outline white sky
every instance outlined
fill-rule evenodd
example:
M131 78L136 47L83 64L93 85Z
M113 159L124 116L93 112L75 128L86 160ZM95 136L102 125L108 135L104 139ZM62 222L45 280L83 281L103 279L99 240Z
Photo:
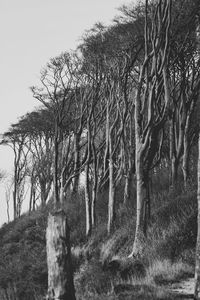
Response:
M29 87L36 84L42 67L48 62L49 58L57 55L66 50L75 49L81 37L86 29L90 29L94 23L101 21L107 26L113 18L118 13L116 9L123 4L131 3L131 0L0 0L0 36L1 40L0 47L0 133L5 132L9 127L11 123L15 123L19 117L30 111L39 104L32 96ZM10 149L0 146L0 169L11 170L12 166L12 157ZM0 188L0 224L6 221L5 191L2 182Z

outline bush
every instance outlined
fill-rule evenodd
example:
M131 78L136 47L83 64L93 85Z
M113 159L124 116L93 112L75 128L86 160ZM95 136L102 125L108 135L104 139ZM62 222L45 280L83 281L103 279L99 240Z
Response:
M31 300L39 299L41 295L45 295L47 287L47 272L46 261L45 238L45 233L46 215L39 211L37 213L33 213L31 216L25 215L11 223L6 227L0 230L0 234L3 242L0 245L0 290L15 294L11 297L17 297L21 300L26 300L27 298Z
M191 266L181 261L179 261L172 263L170 260L167 259L163 260L155 260L149 267L147 271L147 276L152 282L152 280L157 284L161 285L164 284L164 285L178 281L182 279L187 278L190 276L193 276L194 270Z
M80 291L84 294L85 293L89 294L96 294L107 293L110 289L111 291L112 283L112 278L110 273L108 272L103 271L101 264L97 260L93 260L89 262L91 263L85 262L81 267L81 268L78 273L75 277L75 284L77 288L78 294Z

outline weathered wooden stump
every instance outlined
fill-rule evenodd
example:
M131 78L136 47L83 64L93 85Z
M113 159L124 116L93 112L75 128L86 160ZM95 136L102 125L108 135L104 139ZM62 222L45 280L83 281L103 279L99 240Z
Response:
M60 209L48 215L48 224L46 232L46 245L47 255L48 277L48 289L47 300L75 300L75 292L73 280L73 273L71 261L70 236L68 224L66 215L64 211Z

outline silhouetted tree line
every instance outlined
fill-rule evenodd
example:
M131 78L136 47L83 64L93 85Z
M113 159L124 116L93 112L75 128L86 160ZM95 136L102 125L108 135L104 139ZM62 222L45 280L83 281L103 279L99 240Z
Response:
M56 222L66 235L67 229L65 216L62 210L63 203L67 203L68 190L76 194L80 184L80 174L84 174L84 182L86 217L86 237L90 236L97 223L96 205L100 191L105 188L109 190L107 228L108 235L113 231L117 214L116 207L116 188L120 184L124 187L124 194L120 204L126 206L129 201L137 201L136 226L133 248L130 256L137 256L141 251L141 241L146 237L148 225L151 217L151 199L150 178L164 168L170 177L170 188L175 191L182 177L185 190L189 187L191 180L191 171L195 166L195 161L192 156L192 149L197 146L199 131L199 119L200 63L197 34L199 23L199 1L179 0L165 0L151 1L147 1L121 7L119 16L115 18L110 26L106 27L98 23L85 33L80 44L75 51L64 52L59 56L51 59L42 70L40 76L40 85L31 87L32 94L41 104L40 108L22 117L17 124L12 125L8 132L4 133L2 143L10 145L14 152L13 204L14 210L14 218L20 217L25 180L29 180L31 188L30 197L30 211L36 209L37 201L44 208L53 191L55 211L49 220L49 227L52 233ZM137 195L135 200L131 192L131 186L134 180L136 183ZM49 299L53 299L52 287L49 281ZM49 243L52 237L50 232L47 228ZM64 285L73 286L72 279ZM67 248L70 253L70 247L67 240Z

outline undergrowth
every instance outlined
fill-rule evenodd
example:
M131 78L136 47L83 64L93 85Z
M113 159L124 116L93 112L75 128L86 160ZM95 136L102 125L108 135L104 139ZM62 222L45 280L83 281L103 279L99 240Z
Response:
M71 231L72 258L74 269L77 299L84 300L143 299L175 299L165 290L167 285L193 275L194 269L195 246L197 229L196 222L197 213L196 200L196 193L189 191L178 195L164 189L162 195L157 189L152 197L152 216L148 231L147 238L144 242L142 255L137 260L128 258L131 251L134 238L135 222L135 203L129 203L125 207L122 202L122 192L117 195L117 212L115 229L109 237L107 234L106 225L108 191L102 191L98 200L97 213L97 226L89 239L85 239L84 194L82 190L78 194L68 195L66 199L66 210ZM39 210L29 215L24 215L20 219L3 226L0 230L0 296L2 289L16 289L19 300L39 300L46 295L47 283L47 275L45 241L46 218L51 207L50 203L45 210Z

